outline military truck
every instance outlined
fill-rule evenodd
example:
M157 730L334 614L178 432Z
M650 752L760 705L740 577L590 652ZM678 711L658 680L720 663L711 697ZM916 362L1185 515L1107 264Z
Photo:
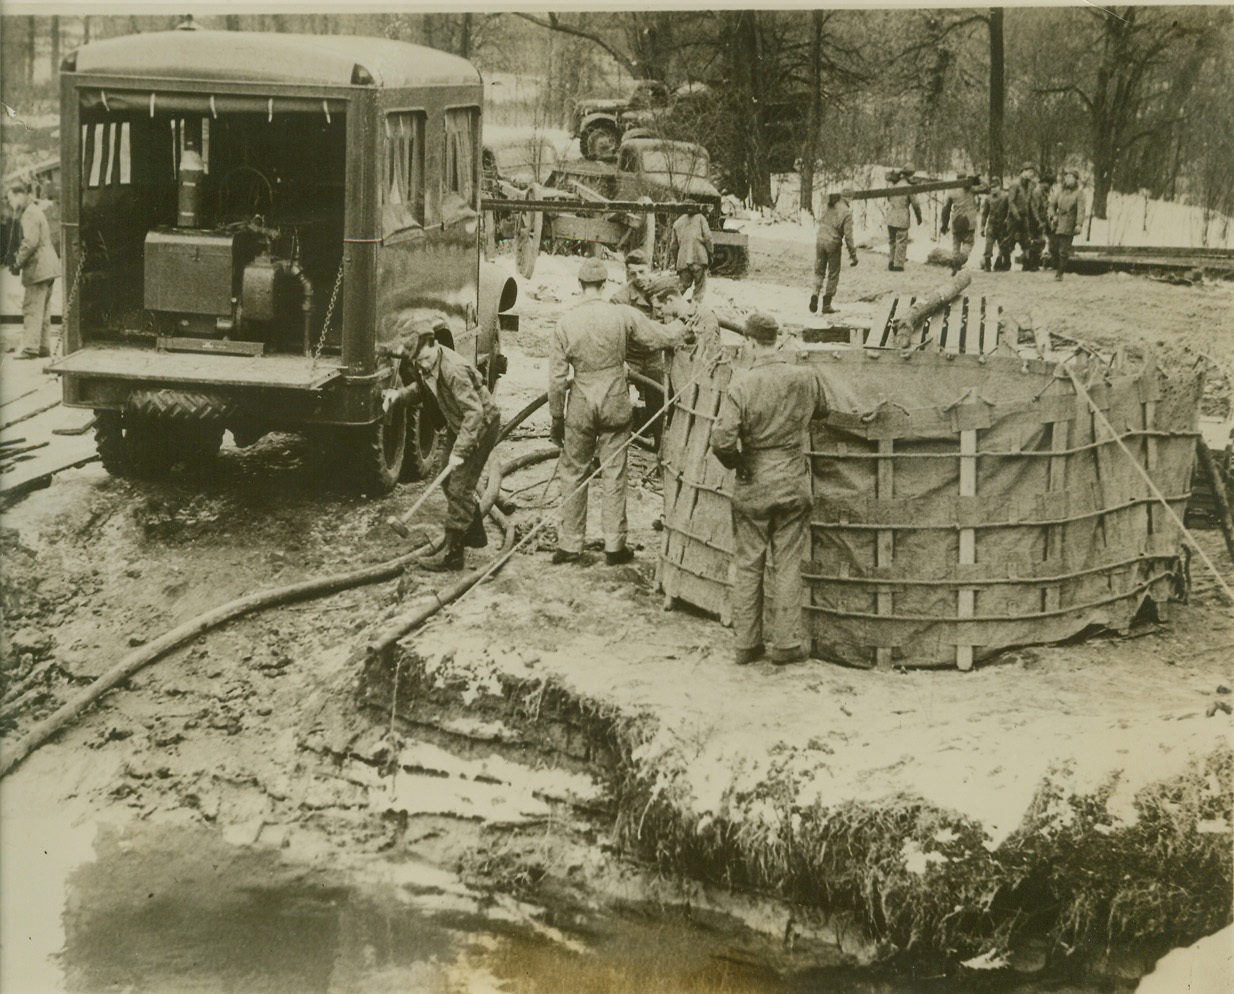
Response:
M671 99L667 86L661 81L637 79L628 82L624 95L608 96L591 94L578 97L572 105L569 123L571 136L578 139L581 153L587 160L610 159L616 155L624 133L632 128L641 127L648 123L648 115L669 105Z
M115 38L85 45L65 58L61 75L63 253L67 310L64 357L50 368L62 376L64 404L95 410L98 451L109 472L141 476L163 475L179 462L204 463L217 453L225 428L242 447L273 431L302 432L357 488L374 495L428 471L440 438L429 412L382 411L381 391L400 382L395 326L404 316L436 323L439 340L475 361L494 388L504 368L499 334L517 329L515 280L479 257L482 81L470 63L440 51L378 38L177 30Z
M728 228L720 192L712 182L708 151L700 144L649 137L627 137L621 142L615 163L583 160L563 161L548 179L548 186L554 190L578 192L582 200L595 204L598 199L628 203L643 200L653 205L646 216L656 218L655 231L630 237L628 220L571 216L566 200L546 213L542 237L552 250L559 250L563 241L599 242L615 247L653 242L658 266L674 268L667 256L669 230L678 210L655 212L654 204L675 205L697 204L709 221L715 250L711 268L713 272L731 276L743 275L748 269L748 235Z

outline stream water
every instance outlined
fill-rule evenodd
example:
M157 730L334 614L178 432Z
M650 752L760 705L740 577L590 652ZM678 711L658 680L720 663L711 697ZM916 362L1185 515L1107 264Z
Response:
M1017 984L985 974L961 980L885 980L852 969L784 968L751 951L750 939L677 911L635 906L557 929L553 910L473 892L452 874L415 862L384 864L380 877L341 869L325 858L318 865L289 865L277 850L230 845L214 830L135 823L73 830L60 825L6 819L0 985L5 994L222 992L264 994L323 992L509 992L513 994L664 992L699 994L957 994L969 991L1074 994L1132 990L1134 985Z

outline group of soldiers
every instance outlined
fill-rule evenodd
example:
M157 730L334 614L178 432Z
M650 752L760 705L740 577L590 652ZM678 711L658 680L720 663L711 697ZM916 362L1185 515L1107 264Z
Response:
M1006 189L998 176L985 185L979 175L966 176L964 186L949 191L942 208L940 232L953 238L950 266L953 275L967 265L979 234L984 238L981 270L1004 271L1010 270L1014 251L1019 245L1021 269L1036 272L1045 265L1053 268L1056 280L1061 280L1072 253L1073 240L1080 235L1086 218L1086 206L1077 169L1065 169L1059 178L1047 173L1040 176L1034 164L1025 163L1016 182ZM852 188L829 192L827 205L817 219L815 282L809 305L810 312L818 311L821 295L821 313L835 313L832 303L839 284L842 248L846 246L852 267L858 264L853 237ZM888 271L899 272L906 266L909 225L924 223L918 195L912 192L914 173L912 166L885 171L889 186L904 189L887 197L885 219L888 235Z
M582 562L590 480L601 480L601 528L607 566L631 563L635 554L627 543L627 452L632 439L631 370L654 371L655 357L684 344L707 348L719 339L719 322L694 297L686 301L676 272L651 273L641 252L626 257L626 282L606 297L609 269L599 258L582 261L577 272L580 300L560 317L550 343L548 394L551 441L561 448L557 472L563 497L554 565ZM826 415L829 406L821 382L776 347L780 329L774 317L757 312L747 318L744 331L753 351L753 366L733 377L712 436L711 448L719 462L737 471L732 500L735 573L733 607L737 664L748 664L768 654L775 665L797 662L807 658L800 608L800 563L804 555L810 508L809 471L800 443L810 419ZM449 472L444 487L448 505L443 546L419 561L424 568L436 571L463 569L465 549L488 544L474 489L499 434L499 415L481 375L469 361L437 341L440 322L410 318L398 326L403 386L383 393L386 410L400 404L432 404L447 431ZM772 589L763 594L768 558L776 564ZM766 601L769 633L763 636ZM659 421L666 404L651 415Z
M1058 180L1049 173L1039 176L1033 163L1025 163L1016 182L1004 191L999 177L993 177L988 187L982 188L979 176L970 177L970 187L950 193L942 217L941 232L947 233L948 208L965 194L984 193L976 220L985 239L981 267L985 271L1006 271L1011 268L1013 251L1019 245L1021 268L1025 271L1038 271L1045 265L1053 267L1056 280L1061 280L1071 256L1074 239L1080 235L1087 215L1078 169L1066 168ZM972 247L971 236L967 241L967 248L961 251L959 228L953 225L956 259L963 258L953 269L962 268Z
M628 564L635 555L627 543L627 455L635 415L628 372L632 367L645 382L659 382L663 375L663 351L694 341L698 334L719 338L718 321L700 307L698 283L687 303L677 272L652 273L642 252L634 250L626 258L626 282L607 298L608 266L598 259L583 260L577 274L581 299L559 319L550 344L548 404L551 419L550 440L561 449L557 472L563 497L557 546L551 561L557 565L582 561L590 481L598 475L602 489L601 520L606 565ZM444 318L408 317L396 326L402 386L383 392L383 407L388 411L398 405L431 405L435 422L445 426L449 472L442 486L447 502L444 541L436 551L418 558L421 567L435 572L464 569L466 548L484 547L488 542L474 489L499 436L499 414L481 374L471 362L440 342L438 332L445 329ZM648 410L654 401L643 395L642 421L660 424L662 411Z

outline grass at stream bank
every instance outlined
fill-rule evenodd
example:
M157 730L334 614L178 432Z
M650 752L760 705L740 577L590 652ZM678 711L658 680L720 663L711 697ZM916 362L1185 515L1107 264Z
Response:
M684 776L691 757L648 752L655 719L582 694L555 678L458 664L453 654L430 660L402 647L396 709L401 718L429 726L458 713L511 728L523 745L567 765L585 764L606 781L613 805L612 836L624 849L653 862L664 872L777 895L793 903L855 923L874 961L920 976L971 965L1103 973L1119 962L1141 973L1164 951L1208 935L1231 921L1231 798L1234 794L1234 752L1227 746L1191 759L1183 772L1123 795L1117 774L1094 786L1075 780L1067 763L1052 766L1038 788L1021 826L995 846L979 822L906 793L871 800L796 802L801 790L786 754L753 790L731 793L724 815L697 812ZM361 683L361 700L389 717L395 664L371 659Z

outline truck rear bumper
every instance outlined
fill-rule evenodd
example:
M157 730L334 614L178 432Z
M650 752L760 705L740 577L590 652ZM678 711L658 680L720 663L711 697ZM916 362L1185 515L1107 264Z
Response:
M76 351L47 367L47 371L62 375L70 374L95 378L198 387L246 387L316 391L343 375L344 368L335 360L315 360L299 356L227 356L192 353L176 353L121 347L89 346Z
M290 429L310 423L367 423L381 416L378 386L389 381L390 367L383 367L371 376L350 377L336 358L317 360L300 356L234 356L166 352L117 346L88 346L48 366L47 371L63 376L65 406L99 409L124 409L133 393L160 390L207 395L228 401L227 407L239 420Z

